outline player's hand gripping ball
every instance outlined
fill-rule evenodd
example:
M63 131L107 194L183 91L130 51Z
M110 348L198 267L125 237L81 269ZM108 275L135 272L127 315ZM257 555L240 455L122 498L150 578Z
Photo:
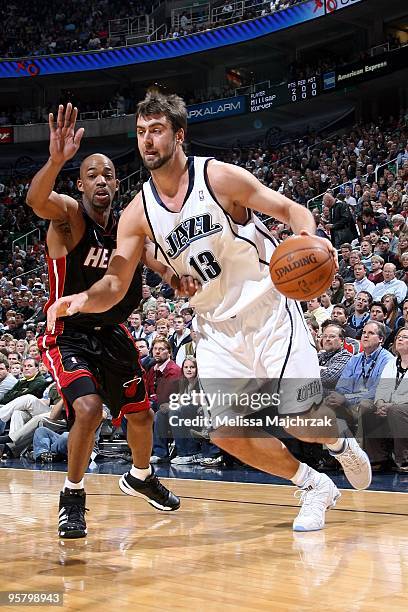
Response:
M280 293L289 298L306 301L319 296L331 285L336 269L336 264L333 254L330 250L330 244L322 239L312 235L290 236L276 248L270 262L270 272L273 283Z

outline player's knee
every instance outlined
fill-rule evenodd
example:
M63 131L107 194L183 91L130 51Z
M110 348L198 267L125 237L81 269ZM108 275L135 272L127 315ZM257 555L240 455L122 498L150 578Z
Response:
M154 420L154 412L150 409L148 410L144 410L139 412L131 413L126 415L127 420L130 427L134 426L137 427L152 427Z
M100 423L103 417L102 406L102 400L96 395L89 395L77 399L74 403L75 415L76 421L80 421L82 426L96 428Z

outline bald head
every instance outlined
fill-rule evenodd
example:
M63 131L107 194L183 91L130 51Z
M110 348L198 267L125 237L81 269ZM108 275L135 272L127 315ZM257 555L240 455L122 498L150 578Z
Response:
M115 168L113 163L111 159L103 154L97 153L96 154L92 154L86 157L82 162L80 168L80 175L82 179L84 173L86 173L90 169L99 167L101 164L105 167L110 169L115 177Z
M93 211L98 214L104 213L105 210L108 213L116 192L119 187L119 182L115 176L115 168L113 162L107 156L97 153L89 156L84 159L80 168L80 177L77 182L78 189L83 195L83 202L88 212Z

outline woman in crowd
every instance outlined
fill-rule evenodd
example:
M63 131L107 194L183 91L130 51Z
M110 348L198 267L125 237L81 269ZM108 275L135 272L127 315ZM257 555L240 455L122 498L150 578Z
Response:
M13 338L11 338L7 343L6 345L9 353L14 353L16 352L17 340Z
M201 430L209 429L210 423L206 423L205 413L198 402L200 389L197 373L197 362L194 357L190 356L183 361L182 368L182 377L179 384L179 393L177 401L173 398L172 403L162 404L155 416L153 453L152 462L159 462L155 460L167 455L169 441L165 431L167 423L175 443L177 455L169 462L173 465L186 465L198 462L204 457L219 455L219 449L207 441L196 438L191 435L191 419L197 419L196 429Z
M33 358L34 359L39 363L41 360L41 355L37 345L37 341L33 341L29 343L28 353L29 357Z
M344 295L344 281L340 274L336 274L332 282L331 287L332 294L331 297L331 304L337 304L342 302Z
M17 341L16 346L16 351L22 360L23 359L27 356L29 346L27 341L23 339L21 339Z
M392 294L386 294L380 299L387 309L387 316L384 322L385 322L392 331L394 331L401 327L405 325L405 321L398 306L398 302L396 296Z

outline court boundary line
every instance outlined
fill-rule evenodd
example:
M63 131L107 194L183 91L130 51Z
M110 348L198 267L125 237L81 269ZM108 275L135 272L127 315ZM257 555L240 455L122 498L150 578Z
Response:
M211 498L192 496L187 496L179 495L180 499L185 500L192 500L208 502L230 503L237 504L253 505L283 508L299 508L299 504L288 504L269 502L262 502L242 500ZM408 517L408 513L397 513L374 510L369 510L350 508L340 508L336 507L330 509L331 511L346 512L361 514L370 514L390 516ZM112 497L124 498L124 495L120 493L91 493L87 491L87 497L103 497L107 496ZM43 496L44 492L27 492L26 495L37 496ZM0 497L3 495L10 495L10 493L5 491L3 492L0 491ZM54 493L48 493L47 495L58 497L58 492Z
M260 486L277 487L285 487L291 489L297 486L295 485L268 483L258 483L235 481L214 480L185 478L180 478L169 476L162 476L163 479L175 481L217 483L224 484ZM338 487L340 491L349 491L353 493L366 493L395 494L408 495L408 491L388 491L372 489L367 489L359 490L352 488L342 488ZM67 474L67 471L52 470L54 471L42 470L36 470L28 468L24 468L8 467L6 466L0 469L0 475L3 470L28 471L35 473L46 473ZM87 473L86 471L85 476L112 476L120 478L121 474Z

